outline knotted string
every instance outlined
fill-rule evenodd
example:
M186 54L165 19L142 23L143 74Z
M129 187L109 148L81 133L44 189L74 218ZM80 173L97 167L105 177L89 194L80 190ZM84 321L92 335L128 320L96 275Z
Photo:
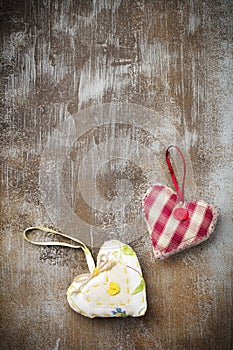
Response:
M115 265L116 265L116 261L112 260L109 260L107 255L103 254L102 254L99 259L99 262L93 272L89 274L83 274L78 276L74 278L74 282L76 282L81 283L78 288L74 288L71 292L70 295L74 294L75 293L79 293L84 286L94 278L103 272L109 270ZM105 258L105 260L102 259Z
M90 251L84 243L77 239L69 236L60 232L45 227L37 226L35 227L31 227L27 228L24 232L24 238L29 242L35 245L42 246L61 246L78 249L77 248L82 249L85 255L86 259L89 269L90 273L80 275L74 278L74 282L79 282L80 284L78 288L74 288L70 294L79 293L83 287L95 277L101 273L105 271L109 270L117 263L113 260L110 260L106 254L102 254L98 259L97 265L95 268L95 263ZM37 230L63 237L67 239L72 240L80 245L75 245L67 243L56 241L34 241L28 237L28 232Z
M171 146L168 147L166 151L166 160L172 179L173 183L177 192L177 199L178 201L183 203L184 201L184 192L186 173L186 163L183 155L179 147L171 145ZM183 175L182 186L181 191L178 183L178 182L174 173L174 171L169 158L169 151L171 148L175 148L179 153L183 162Z

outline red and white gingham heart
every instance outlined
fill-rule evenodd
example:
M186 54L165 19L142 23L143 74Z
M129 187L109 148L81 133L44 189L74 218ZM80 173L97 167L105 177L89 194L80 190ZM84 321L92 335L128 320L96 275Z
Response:
M177 193L170 188L166 186L158 184L154 186L148 191L143 200L143 211L154 249L155 257L159 259L163 259L187 248L198 244L207 239L213 231L216 224L218 212L216 207L209 205L203 201L198 201L184 202L184 187L186 171L186 167L184 158L179 148L175 146L170 146L167 150L166 155L166 159ZM168 151L170 147L175 147L179 152L184 164L184 175L181 191L179 187L168 156Z
M214 207L209 205L203 201L193 201L185 203L181 206L179 202L177 202L177 195L173 190L166 186L160 185L156 185L150 189L144 198L143 203L143 210L149 232L151 236L152 242L154 249L155 257L159 259L163 259L178 252L194 245L196 245L207 239L214 229L217 217L217 209ZM184 213L188 213L188 217L184 220L180 220L175 217L174 211L179 208L185 209Z

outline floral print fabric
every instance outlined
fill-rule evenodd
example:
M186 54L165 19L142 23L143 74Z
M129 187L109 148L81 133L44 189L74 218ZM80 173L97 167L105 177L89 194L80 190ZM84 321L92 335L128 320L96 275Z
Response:
M144 315L147 309L146 294L146 289L145 282L142 275L142 271L136 254L130 246L126 245L116 240L112 240L104 243L99 252L97 259L97 266L91 275L85 274L77 277L68 289L67 296L69 304L75 311L87 317L93 318L96 317L122 317L131 316L135 317Z

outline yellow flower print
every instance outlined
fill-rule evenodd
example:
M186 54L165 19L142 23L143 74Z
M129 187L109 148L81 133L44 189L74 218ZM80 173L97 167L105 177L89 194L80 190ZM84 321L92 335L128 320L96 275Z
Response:
M120 291L120 289L119 284L113 281L111 282L109 283L111 284L109 284L107 292L108 294L113 296L114 295L118 294Z

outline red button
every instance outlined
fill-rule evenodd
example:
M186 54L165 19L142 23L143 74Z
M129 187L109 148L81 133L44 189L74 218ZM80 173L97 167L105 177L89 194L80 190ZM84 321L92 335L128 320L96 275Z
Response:
M183 221L187 220L189 216L188 211L186 208L176 208L173 213L174 216L176 220Z

